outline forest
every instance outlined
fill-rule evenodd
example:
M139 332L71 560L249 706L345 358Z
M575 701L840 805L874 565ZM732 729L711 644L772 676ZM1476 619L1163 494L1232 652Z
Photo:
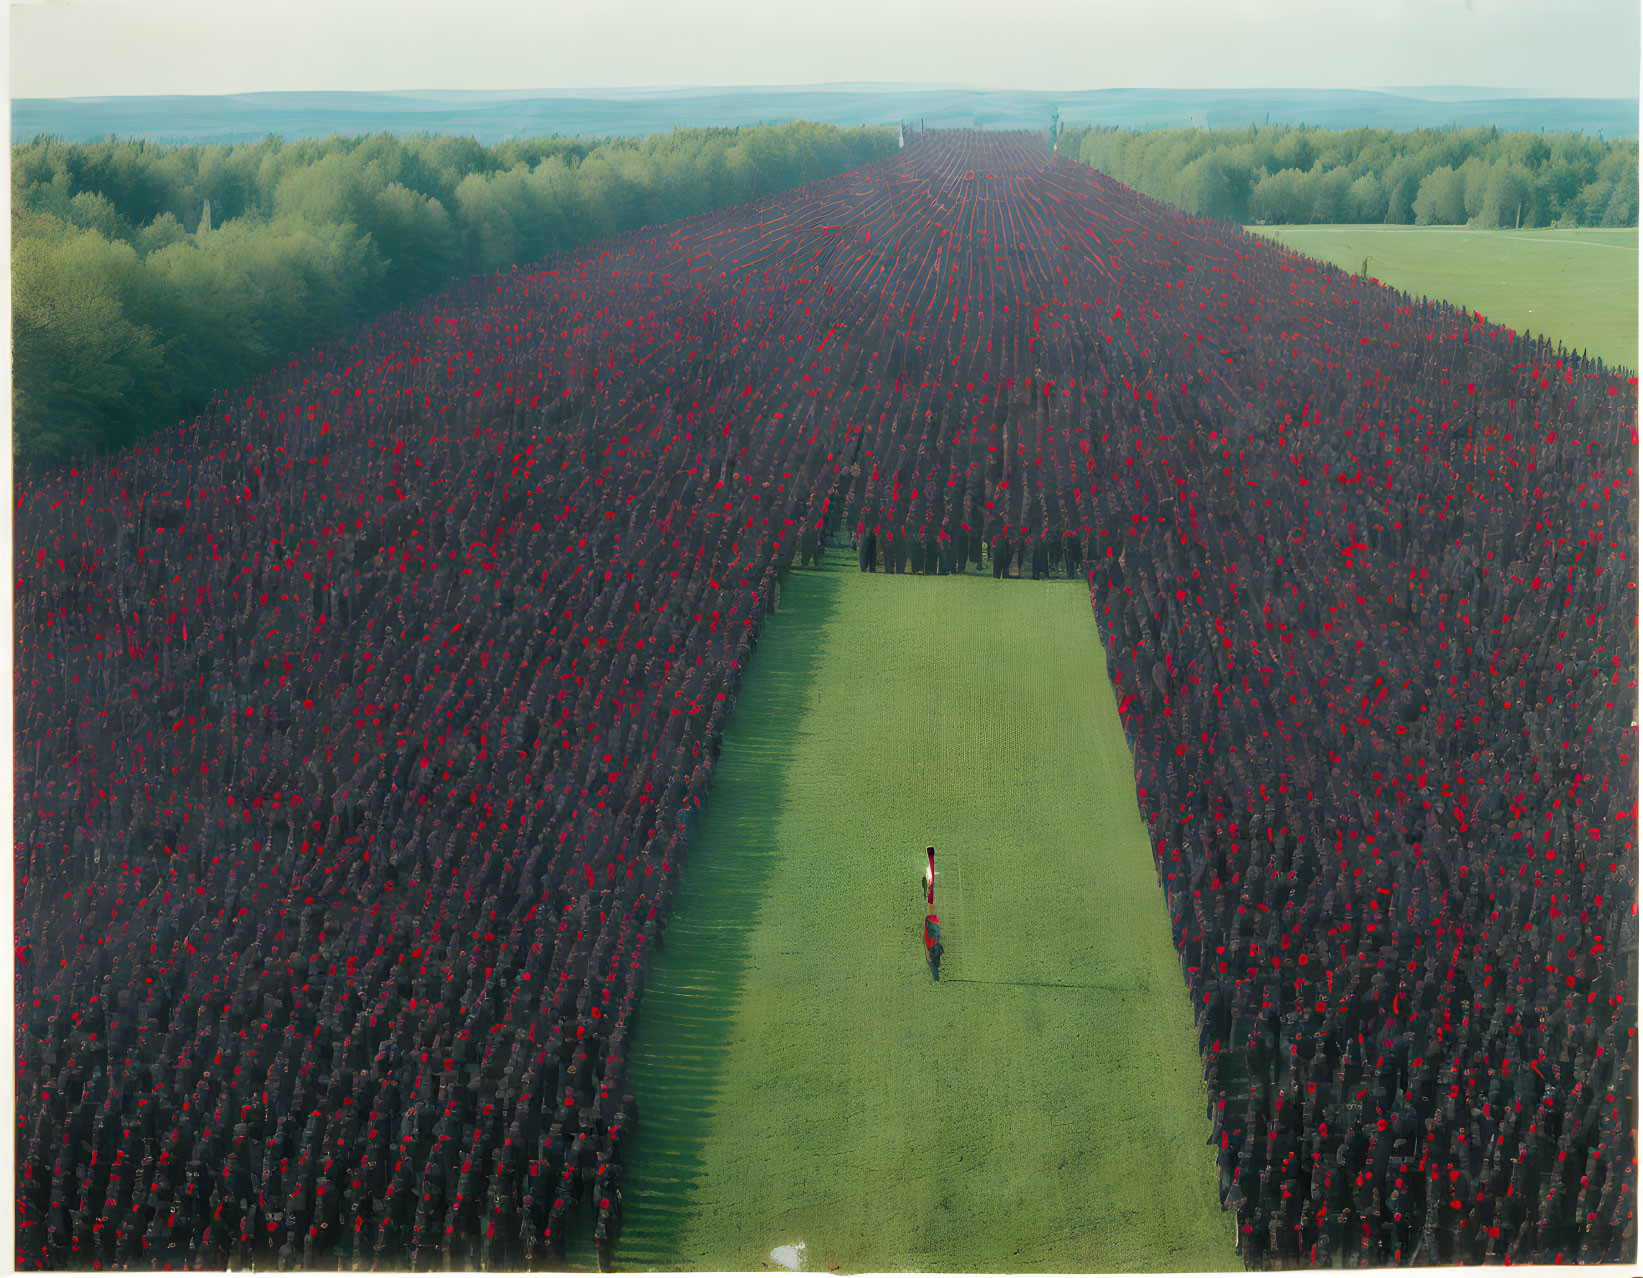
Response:
M1367 129L1339 130L1253 124L1244 129L1168 129L1137 131L1100 127L1069 127L1062 132L1059 150L1152 197L1175 204L1187 212L1248 224L1365 224L1468 225L1476 227L1624 227L1638 224L1638 140L1605 140L1576 133L1503 132L1493 128L1398 131Z
M211 395L354 323L419 298L450 279L482 274L625 231L747 201L874 162L896 148L893 130L797 123L750 128L676 130L641 140L538 137L487 145L454 136L333 138L219 146L164 146L119 139L79 145L44 137L13 148L14 457L23 464L50 465L129 444L157 427L196 415Z

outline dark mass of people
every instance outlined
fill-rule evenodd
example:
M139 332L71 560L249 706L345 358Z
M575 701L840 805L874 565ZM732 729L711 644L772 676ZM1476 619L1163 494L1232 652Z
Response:
M1221 1191L1249 1267L1629 1259L1635 1254L1636 379L1584 356L1352 276L1146 199L1023 133L925 132L888 163L480 279L306 354L217 400L203 417L118 456L16 483L16 978L19 1267L529 1268L562 1264L574 1232L609 1266L622 1228L621 1163L639 1112L626 1073L628 1035L745 669L783 577L852 542L862 570L1087 579L1200 1035Z

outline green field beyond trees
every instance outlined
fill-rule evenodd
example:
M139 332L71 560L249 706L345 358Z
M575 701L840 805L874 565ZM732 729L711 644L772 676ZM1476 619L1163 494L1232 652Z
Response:
M626 1163L626 1222L616 1262L630 1269L760 1269L776 1247L803 1244L805 1269L1138 1271L1237 1270L1232 1217L1219 1209L1197 1040L1084 584L859 574L836 554L829 570L792 573L745 682L636 1028L631 1080L642 1110ZM920 882L927 843L938 847L936 903L947 951L938 985L924 963Z
M1477 231L1451 227L1338 226L1334 227L1248 228L1303 254L1358 272L1367 257L1370 276L1406 292L1449 300L1521 331L1532 331L1635 370L1638 366L1638 229L1596 230Z

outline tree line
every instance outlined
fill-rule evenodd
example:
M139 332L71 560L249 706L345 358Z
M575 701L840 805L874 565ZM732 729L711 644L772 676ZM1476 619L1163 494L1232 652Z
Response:
M1252 125L1242 129L1173 128L1138 132L1106 126L1064 129L1059 150L1152 197L1175 204L1190 213L1248 224L1316 224L1349 223L1499 227L1622 227L1638 225L1638 142L1634 139L1605 140L1576 133L1503 132L1493 127L1401 131Z
M463 136L379 136L176 147L121 139L78 145L46 137L13 148L14 455L43 465L128 444L154 427L196 414L214 390L234 384L305 344L461 276L485 273L619 233L745 201L874 162L896 148L894 131L799 122L777 126L680 130L643 139L527 138L486 146Z

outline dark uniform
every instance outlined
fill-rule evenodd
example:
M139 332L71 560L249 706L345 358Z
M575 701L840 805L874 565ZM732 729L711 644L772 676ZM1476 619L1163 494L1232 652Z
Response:
M939 980L939 969L943 948L940 938L940 926L936 915L932 913L926 916L925 925L925 940L927 960L934 980Z

